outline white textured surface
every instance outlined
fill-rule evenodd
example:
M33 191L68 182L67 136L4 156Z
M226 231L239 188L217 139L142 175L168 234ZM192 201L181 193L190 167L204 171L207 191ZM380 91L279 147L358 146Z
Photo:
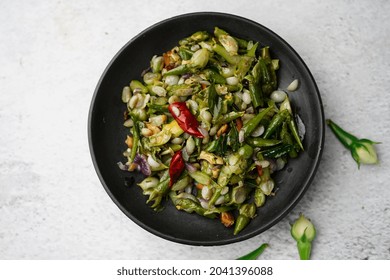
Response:
M319 233L313 247L312 259L390 259L390 147L390 102L388 96L390 85L390 40L389 1L226 1L74 1L1 1L0 6L0 33L2 37L0 49L0 259L234 259L266 241L271 245L261 257L267 259L298 259L296 248L289 232L290 223L302 212L313 220ZM152 24L171 16L194 11L217 11L238 14L263 24L283 37L303 58L312 72L321 92L326 116L359 136L383 142L377 146L381 164L375 166L363 166L358 170L350 155L327 129L324 153L320 168L309 190L296 208L281 222L263 234L241 243L217 247L194 247L172 243L148 233L129 220L114 204L103 189L92 166L87 143L87 116L91 98L96 84L105 67L115 53L131 38Z

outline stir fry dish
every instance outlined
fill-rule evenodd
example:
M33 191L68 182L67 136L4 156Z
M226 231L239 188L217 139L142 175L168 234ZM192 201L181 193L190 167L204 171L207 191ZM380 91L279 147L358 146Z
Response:
M150 67L143 72L140 80L132 80L129 85L123 88L122 100L126 105L124 126L130 129L125 142L128 148L123 152L127 162L118 164L121 170L142 172L145 176L144 180L138 184L144 195L148 196L147 203L155 210L160 210L168 203L172 203L179 210L197 214L212 219L219 219L225 227L232 227L234 236L243 230L256 215L257 209L265 204L268 197L274 195L276 189L272 174L283 168L290 158L295 158L304 149L302 143L303 134L298 130L297 121L292 110L287 91L278 89L277 71L280 64L279 60L271 57L270 48L259 43L238 38L215 26L213 33L199 31L179 41L178 45L160 55L156 55L151 58ZM289 91L294 91L299 83L296 79L289 87Z

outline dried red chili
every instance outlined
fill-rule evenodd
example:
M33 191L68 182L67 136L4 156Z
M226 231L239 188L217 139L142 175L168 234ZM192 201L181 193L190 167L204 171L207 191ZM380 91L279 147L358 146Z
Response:
M256 167L257 169L258 175L261 176L263 175L263 169L261 165L257 165Z
M170 178L169 187L173 187L172 186L177 180L180 176L182 172L183 172L185 168L185 164L184 160L182 156L182 152L183 151L179 150L173 156L170 163L169 172Z
M198 138L204 138L203 134L199 131L199 123L195 117L190 111L187 107L185 102L175 102L171 104L170 104L168 108L173 117L177 122L182 129L189 134L194 136Z

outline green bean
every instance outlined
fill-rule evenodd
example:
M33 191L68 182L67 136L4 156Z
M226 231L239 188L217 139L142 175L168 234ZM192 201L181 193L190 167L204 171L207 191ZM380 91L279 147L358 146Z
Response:
M271 106L261 111L253 118L246 123L244 125L242 129L244 130L244 136L247 137L255 130L261 121L273 108Z
M130 164L131 163L133 162L137 153L138 148L140 141L140 133L139 129L138 120L134 118L134 119L132 118L134 124L132 128L133 140L133 147L131 148L131 152L129 160Z
M269 50L269 46L267 46L261 49L261 58L265 60L270 60L271 58Z
M291 132L295 140L299 146L301 150L304 150L303 145L300 138L297 127L295 123L294 119L291 114L288 117L287 122Z
M282 110L284 111L279 111L272 119L269 125L263 135L264 140L265 139L268 139L276 130L279 126L281 126L284 121L289 117L289 113L288 110Z
M239 215L236 220L234 231L234 235L236 235L240 232L249 224L250 220L254 218L256 213L256 208L255 204L251 203L249 204L243 204L239 209Z
M239 112L231 111L233 112L229 112L229 113L222 116L219 116L217 119L213 120L212 121L213 124L219 126L230 122L234 120L243 116L244 114L244 112Z
M260 63L261 65L260 61L257 61L257 62L253 67L251 71L251 72L253 79L253 83L258 85L260 83L261 79L261 70Z
M218 44L214 44L213 47L213 51L219 55L223 58L229 63L235 65L239 62L240 58L238 55L232 55L222 46Z
M163 76L176 75L181 75L190 72L190 69L187 64L183 64L181 65L176 67L164 73Z
M284 124L283 122L282 128L280 134L280 138L281 138L283 143L286 144L293 145L294 143L291 135L288 131L288 125L286 121ZM291 150L289 153L289 157L294 158L295 158L299 155L298 154L295 149L291 149Z
M266 157L273 158L277 158L289 153L293 148L293 145L287 144L282 144L266 150L265 150L262 152L265 158Z
M249 85L249 91L251 99L252 102L254 107L256 108L264 105L263 93L261 87L257 84L254 81L254 80L253 76L249 75L248 75L244 78L248 81Z
M248 41L241 38L235 37L233 37L237 42L239 48L242 49L247 50L248 45Z
M208 104L209 110L212 114L214 113L214 109L218 101L218 97L217 92L216 92L214 83L213 83L207 88L208 92Z
M281 140L273 139L265 139L258 137L256 138L251 138L244 140L250 145L256 147L269 147L274 146L281 143L282 142Z

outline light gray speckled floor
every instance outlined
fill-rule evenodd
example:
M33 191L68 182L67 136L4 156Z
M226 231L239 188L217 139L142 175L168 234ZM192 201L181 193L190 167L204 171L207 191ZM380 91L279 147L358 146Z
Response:
M302 212L312 219L319 231L312 253L312 259L390 259L390 161L390 102L388 96L390 85L390 40L389 1L229 1L130 1L97 1L1 1L0 6L0 31L2 35L0 49L0 259L232 259L247 252L263 242L267 242L272 246L261 257L268 259L297 259L296 247L289 234L289 224ZM304 59L315 78L321 91L326 117L333 119L358 135L382 142L377 148L381 163L376 166L363 166L359 171L348 153L327 129L325 148L320 168L309 190L299 204L285 219L268 231L247 241L215 248L193 247L173 243L154 236L135 225L114 205L101 186L91 162L87 139L87 115L94 88L103 70L114 54L131 38L150 25L168 17L193 11L218 11L238 14L263 24L283 37Z

